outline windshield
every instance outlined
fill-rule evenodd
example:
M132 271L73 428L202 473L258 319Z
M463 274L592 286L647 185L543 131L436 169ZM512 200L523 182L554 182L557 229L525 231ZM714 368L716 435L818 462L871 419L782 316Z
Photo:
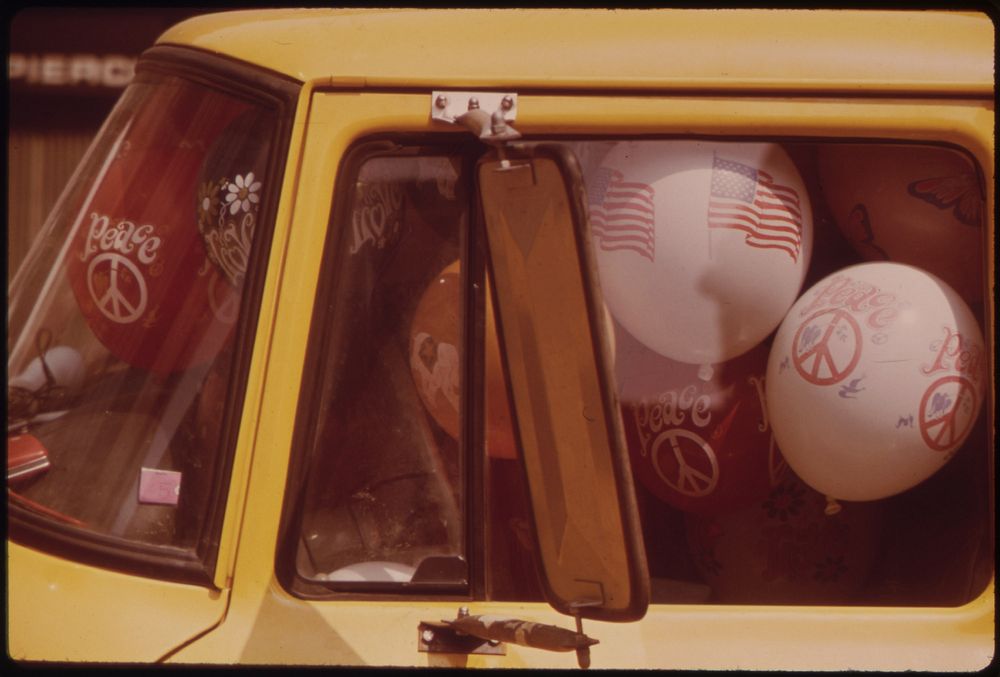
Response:
M269 155L277 127L276 113L257 104L175 76L145 72L128 88L58 203L9 289L8 384L8 479L11 504L76 528L147 544L193 548L203 529L222 460L222 418L234 352L233 337L242 302L251 247L267 208Z

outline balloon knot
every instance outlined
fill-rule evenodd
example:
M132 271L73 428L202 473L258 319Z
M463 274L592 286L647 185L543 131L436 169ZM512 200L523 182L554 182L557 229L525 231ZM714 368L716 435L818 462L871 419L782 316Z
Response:
M837 515L843 509L839 502L835 499L831 497L827 496L826 498L827 502L824 512L827 516Z

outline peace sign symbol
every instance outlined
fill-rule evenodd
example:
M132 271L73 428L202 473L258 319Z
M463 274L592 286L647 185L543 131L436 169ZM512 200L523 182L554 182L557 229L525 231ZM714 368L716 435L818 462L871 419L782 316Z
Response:
M87 275L88 289L94 302L103 315L114 322L123 324L133 322L144 314L147 303L147 289L143 276L135 264L127 258L114 252L106 252L95 257L88 266ZM107 275L107 287L100 295L95 288L95 278Z
M682 494L694 497L706 496L714 491L718 481L718 463L712 447L695 433L682 429L671 429L660 434L651 448L651 456L656 472L665 483ZM660 446L667 441L672 451L672 460L667 457L670 472L665 472L661 464ZM693 467L695 463L703 468ZM704 468L706 461L709 467Z
M974 386L968 379L958 376L946 376L933 383L923 396L920 407L920 430L924 441L931 450L946 452L955 447L964 437L971 427L978 411Z
M799 327L794 337L792 355L795 367L802 378L816 385L831 385L839 382L848 376L860 360L862 343L860 327L855 319L841 308L816 312Z

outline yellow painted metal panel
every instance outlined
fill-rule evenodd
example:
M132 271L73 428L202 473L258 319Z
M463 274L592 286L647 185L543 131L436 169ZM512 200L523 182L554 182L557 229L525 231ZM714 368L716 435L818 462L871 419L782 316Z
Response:
M171 658L177 661L483 667L575 667L575 656L509 646L506 656L438 656L417 652L417 623L452 618L461 602L391 601L307 601L293 598L280 588L273 574L279 517L308 330L338 161L352 142L370 133L450 130L428 121L428 95L360 93L319 93L311 109L300 175L309 179L298 184L282 276L262 394L255 449L230 611L225 624ZM634 668L972 670L987 665L993 650L993 585L976 600L959 608L704 606L653 605L644 620L631 624L589 623L586 631L602 641L592 650L593 666ZM640 134L759 135L936 140L963 144L976 158L986 174L989 214L994 201L990 101L968 104L858 100L796 100L746 98L736 102L710 98L582 98L526 95L520 98L517 128L526 135L559 132ZM493 613L570 627L571 621L540 604L470 602L471 613Z
M150 662L220 621L224 615L228 593L197 586L165 582L78 564L8 542L8 651L14 660Z
M987 16L967 13L821 10L521 10L472 10L348 11L312 10L253 11L192 19L165 33L159 42L191 45L254 63L304 81L364 82L370 86L606 88L772 90L792 91L990 93L993 86L993 25Z
M668 11L663 13L606 11L342 12L300 10L204 17L169 31L162 40L238 57L288 75L313 85L355 88L386 86L523 89L516 127L527 135L582 133L880 138L952 142L970 150L985 173L988 214L994 205L992 25L986 17L968 13ZM358 137L379 132L450 131L428 121L428 94L324 93L297 114L261 310L216 578L218 586L233 585L231 606L222 625L173 656L177 661L409 665L573 667L575 657L509 646L506 657L435 656L416 652L416 623L453 617L459 602L308 602L290 597L274 580L275 548L309 326L337 168L343 153ZM590 624L588 631L603 642L592 650L595 667L900 669L967 670L984 666L993 648L993 586L979 600L955 609L687 606L654 605L643 622L626 625ZM54 639L44 624L11 623L10 646L14 658L149 661L223 619L229 593L117 574L68 562L13 544L9 547L10 619L57 615L71 627ZM473 613L494 613L567 626L570 621L539 604L470 603ZM601 89L644 90L644 95L597 97ZM912 99L863 98L849 95L904 93ZM590 96L553 95L570 89L593 90ZM647 96L658 91L680 92L670 99ZM777 97L777 93L807 93L814 98ZM933 102L934 94L965 98ZM989 326L988 341L995 346L996 326Z
M238 534L243 518L243 512L258 424L265 416L260 408L264 384L264 366L270 358L275 308L279 299L287 243L295 201L296 187L301 180L300 165L305 127L308 119L311 90L308 86L303 88L293 122L272 238L270 253L253 346L253 353L243 405L243 413L232 467L223 525L221 532L214 584L220 588L229 588L238 549Z

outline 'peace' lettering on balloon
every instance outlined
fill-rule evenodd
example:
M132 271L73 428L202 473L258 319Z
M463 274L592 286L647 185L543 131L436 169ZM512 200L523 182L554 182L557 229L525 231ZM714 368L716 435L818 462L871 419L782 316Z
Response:
M127 255L134 253L139 262L149 266L155 259L162 242L155 234L154 226L148 224L138 226L125 218L113 226L109 217L95 212L90 215L91 221L88 240L80 257L80 261L86 261L93 253L114 251Z
M810 302L801 308L800 317L822 308L843 308L854 314L866 317L866 323L873 329L884 329L896 319L900 311L895 294L882 292L879 288L866 282L853 279L845 275L834 275L823 287L819 288Z
M711 400L707 394L697 395L696 386L688 386L679 392L672 390L661 393L653 403L644 398L633 411L641 443L641 452L643 456L647 455L650 439L664 428L673 428L683 424L689 413L694 424L704 429L711 421Z
M932 363L922 367L921 372L928 375L942 371L955 371L968 376L977 383L982 379L983 352L980 346L951 327L943 327L945 338L939 342L935 341L931 348L937 352Z
M91 221L87 239L79 260L89 262L87 269L87 287L92 301L104 317L118 324L130 324L144 316L149 299L149 293L141 264L148 268L157 258L163 240L156 236L154 227L148 224L138 225L126 218L113 223L109 216L93 212L90 216Z

